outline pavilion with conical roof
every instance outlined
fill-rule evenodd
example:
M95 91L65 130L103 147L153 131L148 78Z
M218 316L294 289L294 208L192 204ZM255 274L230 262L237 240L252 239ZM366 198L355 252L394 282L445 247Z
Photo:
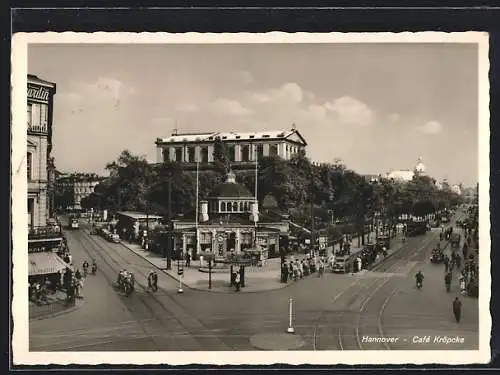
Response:
M216 257L226 257L228 253L233 252L237 254L250 249L261 250L265 258L279 255L280 241L288 240L289 230L289 221L287 215L268 215L264 212L259 212L259 206L256 194L237 182L235 174L230 171L226 176L225 181L213 187L207 197L199 202L198 211L198 217L184 217L173 221L173 229L177 234L174 243L175 248L185 253L189 250L194 256L200 252L213 252Z

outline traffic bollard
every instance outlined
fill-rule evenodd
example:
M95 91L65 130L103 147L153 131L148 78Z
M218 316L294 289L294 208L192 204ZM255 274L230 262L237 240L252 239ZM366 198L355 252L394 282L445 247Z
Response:
M289 333L294 334L295 332L295 330L293 326L293 298L290 297L289 302L289 325L287 331Z

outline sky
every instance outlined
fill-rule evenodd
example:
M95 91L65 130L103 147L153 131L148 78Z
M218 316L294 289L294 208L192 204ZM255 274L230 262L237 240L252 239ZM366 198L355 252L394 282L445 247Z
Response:
M58 84L54 101L53 152L58 170L105 174L104 167L125 149L156 162L155 138L169 137L175 127L181 132L250 131L290 129L294 123L308 143L307 154L315 162L332 162L339 158L349 168L363 174L380 174L396 169L413 169L419 155L423 158L428 174L439 180L447 178L449 182L473 186L478 180L478 71L477 46L472 44L314 44L126 45L30 45L28 51L28 72Z

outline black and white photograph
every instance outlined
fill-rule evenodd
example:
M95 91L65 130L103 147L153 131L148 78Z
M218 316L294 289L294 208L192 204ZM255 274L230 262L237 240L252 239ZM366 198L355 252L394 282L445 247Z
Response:
M26 33L13 36L12 201L13 223L13 356L17 364L82 363L200 364L477 363L488 361L491 320L489 310L490 286L488 34L475 32L449 33L424 32L395 34L216 34Z

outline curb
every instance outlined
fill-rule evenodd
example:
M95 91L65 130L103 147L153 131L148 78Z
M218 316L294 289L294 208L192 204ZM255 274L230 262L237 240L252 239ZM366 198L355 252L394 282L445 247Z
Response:
M60 316L75 312L81 308L86 302L86 300L82 300L81 302L76 304L75 306L65 309L61 310L61 311L44 315L37 317L29 318L29 321L37 321L51 319Z
M161 271L172 279L178 283L179 279L167 272L165 268L159 267L150 261L133 250L122 242L120 243L123 247L145 260L157 269ZM228 286L228 290L201 289L201 288L189 285L190 284L183 283L183 287L184 286L191 290L194 290L202 292L219 293L237 293ZM239 293L260 293L267 292L284 289L294 284L289 282L285 285L280 287L270 289L249 291L244 291L245 286L241 289Z
M149 260L146 258L142 256L126 245L121 241L120 240L120 244L125 248L136 255L140 257L149 263L155 268L159 270L172 279L178 282L179 280L180 279L176 278L167 272L166 268L162 268L153 263ZM193 289L192 287L188 285L183 283L183 286L187 287L189 289Z

